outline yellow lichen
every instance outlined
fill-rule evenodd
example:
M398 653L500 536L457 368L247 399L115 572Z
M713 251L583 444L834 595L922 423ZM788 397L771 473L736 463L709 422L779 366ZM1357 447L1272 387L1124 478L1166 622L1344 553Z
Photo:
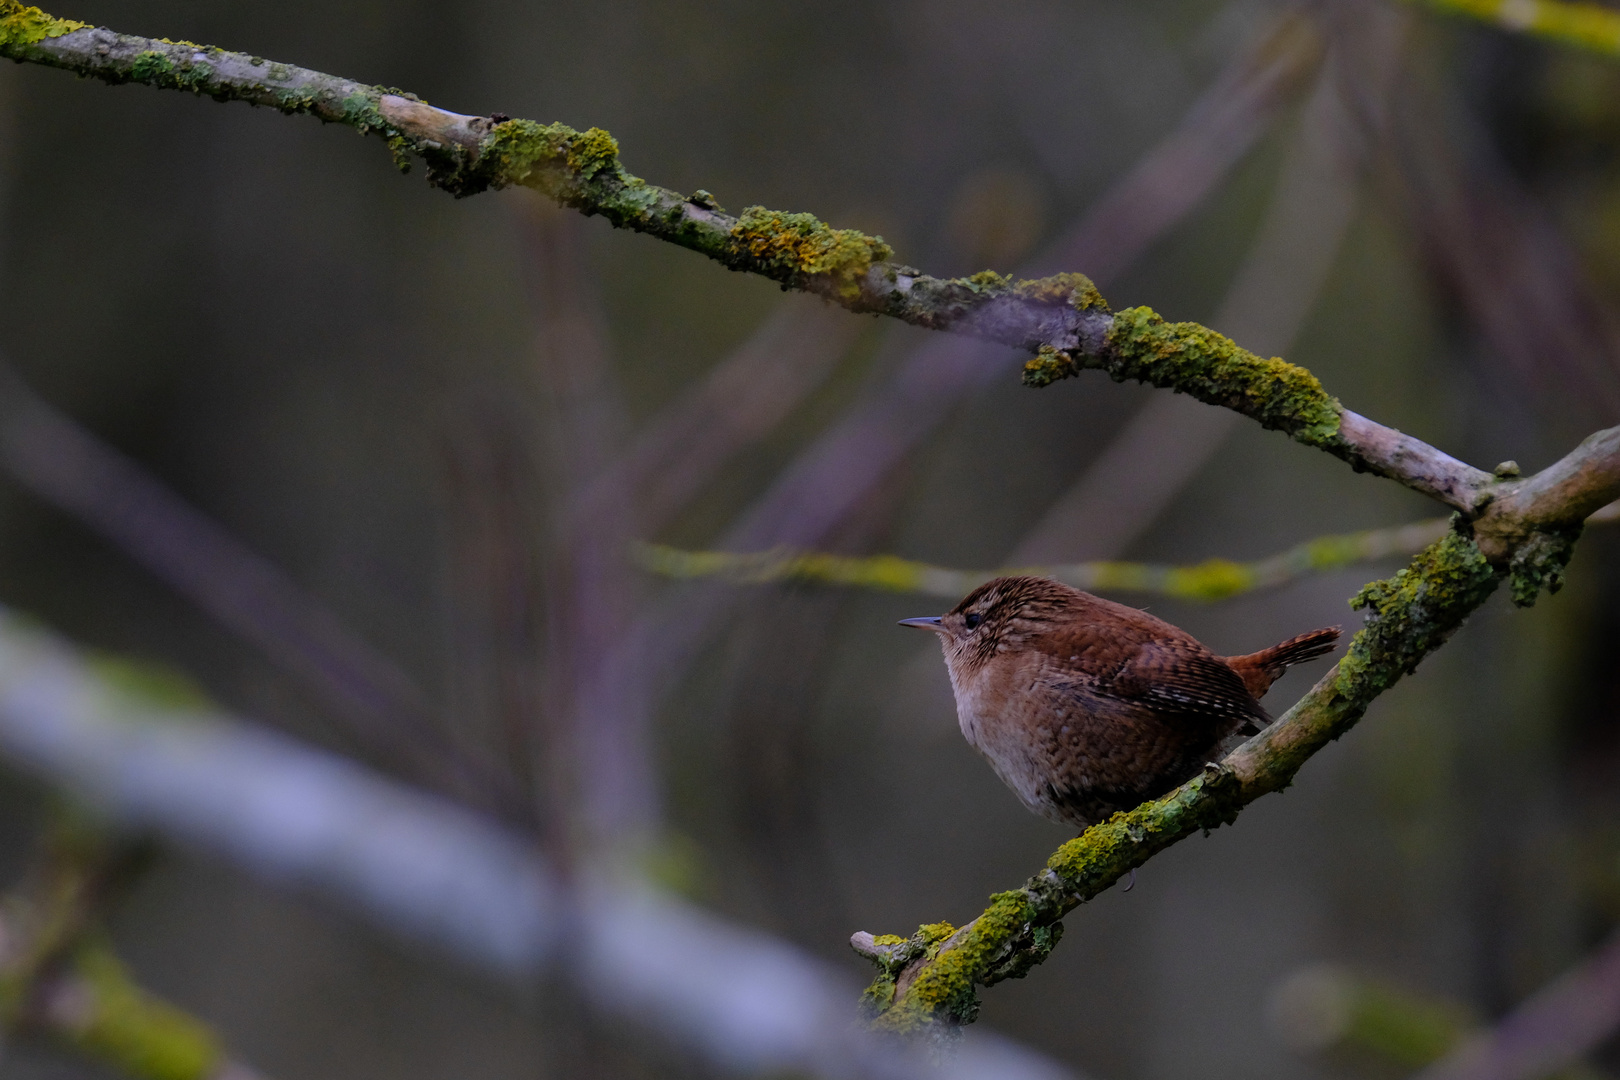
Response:
M1067 303L1078 310L1107 309L1106 302L1089 277L1081 273L1065 272L1038 279L1026 279L1018 282L1014 287L1015 291L1033 300L1045 303Z
M754 205L745 209L729 234L732 255L745 260L754 269L787 284L809 288L820 282L829 285L834 293L848 300L859 294L858 280L875 263L892 257L893 249L880 237L867 235L857 230L832 228L810 214L781 212Z
M87 28L89 24L75 20L58 18L47 13L36 7L23 5L15 0L0 0L0 46L32 45L46 39L59 37L74 31Z

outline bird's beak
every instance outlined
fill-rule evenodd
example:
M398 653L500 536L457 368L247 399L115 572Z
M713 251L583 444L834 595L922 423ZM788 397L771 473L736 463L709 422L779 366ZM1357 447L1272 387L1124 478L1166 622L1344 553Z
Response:
M910 627L928 629L938 632L943 632L942 617L918 617L900 620L898 625Z

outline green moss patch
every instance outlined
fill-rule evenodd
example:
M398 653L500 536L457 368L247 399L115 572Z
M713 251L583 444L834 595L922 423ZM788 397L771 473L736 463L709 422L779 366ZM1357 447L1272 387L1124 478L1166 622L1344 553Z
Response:
M130 69L130 78L134 81L160 88L185 90L195 93L202 93L208 88L215 75L214 67L204 61L187 59L177 63L168 55L160 51L148 50L136 55Z
M620 174L618 142L607 132L595 127L582 132L560 123L545 125L517 118L496 124L478 149L476 170L468 168L465 160L438 161L429 156L430 179L458 196L473 194L488 188L521 185L537 188L566 205L583 206L582 186Z
M1454 530L1416 556L1411 564L1390 578L1369 583L1350 601L1353 609L1367 611L1367 625L1356 634L1338 668L1337 692L1345 706L1359 710L1404 675L1411 673L1426 654L1441 645L1492 592L1501 578L1498 570L1490 565L1472 538Z
M1242 348L1224 336L1195 323L1168 323L1150 309L1138 306L1115 314L1101 356L1077 358L1066 351L1044 346L1026 365L1023 379L1028 386L1044 386L1088 368L1102 369L1117 381L1130 379L1185 393L1207 403L1232 409L1310 445L1327 447L1337 439L1340 407L1310 371L1278 358L1265 359Z

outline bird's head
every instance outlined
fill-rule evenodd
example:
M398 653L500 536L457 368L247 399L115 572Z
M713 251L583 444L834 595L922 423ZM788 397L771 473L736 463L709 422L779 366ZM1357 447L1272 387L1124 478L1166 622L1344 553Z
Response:
M998 652L1024 644L1030 637L1051 630L1084 594L1062 583L1038 577L1020 576L997 578L978 587L943 616L902 619L900 625L933 631L940 636L945 658L954 675L967 672L990 660Z

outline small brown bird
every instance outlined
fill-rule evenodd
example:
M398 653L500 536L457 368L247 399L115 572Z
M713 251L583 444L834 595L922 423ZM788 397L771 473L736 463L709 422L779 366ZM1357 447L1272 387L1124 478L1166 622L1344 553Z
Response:
M1051 820L1083 828L1163 794L1195 775L1230 735L1256 732L1271 720L1258 700L1287 667L1331 652L1340 632L1337 627L1312 631L1253 654L1221 658L1184 631L1141 610L1115 603L1046 578L1002 577L980 586L944 616L902 620L901 625L930 629L940 636L964 736L1029 809Z

